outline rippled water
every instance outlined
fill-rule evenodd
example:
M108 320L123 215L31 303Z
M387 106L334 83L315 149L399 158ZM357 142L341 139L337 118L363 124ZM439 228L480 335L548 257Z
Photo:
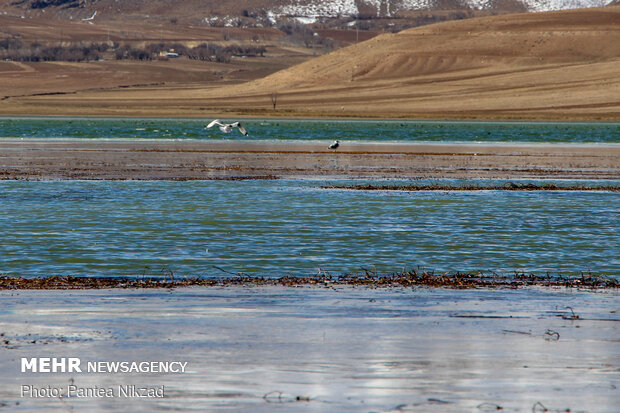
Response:
M422 267L438 271L527 271L577 274L584 270L620 276L618 249L620 245L620 194L601 192L366 192L319 189L325 181L300 181L188 182L0 182L0 273L39 276L54 274L93 275L225 275L229 272L271 276L315 274L319 269L337 274L368 269L386 272ZM336 120L248 120L244 121L252 139L394 141L619 143L620 129L619 123L524 123ZM95 139L239 139L237 132L227 135L216 129L203 130L206 120L161 119L0 118L0 137Z
M533 142L556 143L620 143L620 123L587 123L465 122L340 120L267 120L249 119L242 121L250 132L249 139L266 140L329 140L431 142ZM0 118L0 137L70 138L81 139L233 139L242 137L235 131L225 135L216 128L206 130L202 129L210 119L199 120L181 119L53 118Z
M585 270L620 277L620 193L547 191L543 192L493 191L454 192L410 192L321 190L322 181L273 181L101 182L73 181L32 182L0 181L0 273L30 276L61 274L84 275L124 275L159 274L223 276L225 271L270 276L315 274L319 268L337 274L368 268L384 272L423 267L439 271L463 271L480 270L506 273L517 270L576 274Z

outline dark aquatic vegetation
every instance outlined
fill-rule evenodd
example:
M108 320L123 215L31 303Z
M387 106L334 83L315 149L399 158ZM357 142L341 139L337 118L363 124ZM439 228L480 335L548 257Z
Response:
M55 276L32 278L0 276L0 289L93 289L116 288L170 288L194 286L216 287L237 286L264 286L268 285L293 287L304 286L330 287L337 286L362 286L372 288L411 287L427 287L464 289L487 288L513 288L537 286L589 289L620 289L620 282L613 278L589 274L578 277L573 277L527 274L516 274L512 276L486 275L480 272L443 274L437 274L423 270L412 270L394 274L348 274L333 276L324 274L295 277L291 276L273 277L255 277L239 274L232 277L174 277L172 273L161 277L95 277ZM561 316L565 319L575 320L580 318L572 312L572 316Z
M479 191L483 190L504 191L597 191L620 192L620 186L600 184L594 185L585 185L581 184L577 185L549 183L535 184L537 183L514 183L510 182L502 185L484 184L451 184L447 185L443 184L417 184L405 185L383 184L362 184L330 185L322 186L323 189L338 189L368 191Z

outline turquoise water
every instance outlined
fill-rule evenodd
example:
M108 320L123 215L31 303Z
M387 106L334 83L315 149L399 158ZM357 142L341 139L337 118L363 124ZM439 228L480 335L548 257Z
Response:
M267 140L332 140L426 142L532 142L555 143L620 143L620 123L544 123L504 122L444 122L422 121L318 120L263 120L249 119L243 121L249 132L248 139ZM225 135L216 128L206 130L202 129L211 119L114 119L74 118L0 118L0 137L98 139L234 139L242 137L236 130Z
M62 275L185 275L226 276L225 271L270 276L316 274L319 268L334 274L359 271L365 268L385 272L422 267L439 271L467 271L478 270L508 273L516 270L572 274L589 271L620 277L620 193L551 191L539 192L485 191L459 192L412 192L356 191L321 189L324 181L273 180L232 182L212 181L161 182L97 181L0 182L0 273L25 276Z

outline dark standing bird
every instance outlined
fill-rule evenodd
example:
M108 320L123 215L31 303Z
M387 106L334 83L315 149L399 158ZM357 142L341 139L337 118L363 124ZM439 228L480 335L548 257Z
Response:
M221 131L225 133L227 133L231 132L234 128L238 128L239 132L245 136L249 136L247 130L243 127L241 123L237 121L229 124L222 123L220 120L216 119L210 123L204 128L206 129L210 128L214 126L218 126Z
M339 146L339 141L337 140L332 143L332 144L328 146L328 149L337 149Z

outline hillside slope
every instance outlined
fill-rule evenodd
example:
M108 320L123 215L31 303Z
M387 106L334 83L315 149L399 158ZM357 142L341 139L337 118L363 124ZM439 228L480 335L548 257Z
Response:
M396 34L386 34L303 63L254 82L226 91L228 104L267 100L266 94L278 93L283 108L371 113L391 111L395 115L418 114L447 114L451 116L467 113L494 113L505 116L528 116L540 113L552 116L562 113L588 116L620 114L620 6L605 8L500 16L445 23L407 30Z
M9 115L48 114L62 115L157 116L235 117L240 116L339 116L431 118L526 119L600 119L620 121L620 5L600 8L506 15L448 22L378 36L353 45L319 57L312 57L312 50L293 49L268 40L277 37L278 30L262 28L260 42L270 46L264 57L236 58L227 63L205 62L183 58L150 62L105 60L93 62L0 62L0 113ZM144 22L123 25L121 32L112 24L75 22L85 32L78 36L66 25L55 31L60 39L88 36L91 40L134 38L136 43L156 40L193 42L217 37L217 33L179 24L158 27L151 34ZM251 29L235 29L235 42L253 35ZM48 27L43 25L28 35L34 39ZM19 19L0 16L0 23Z

